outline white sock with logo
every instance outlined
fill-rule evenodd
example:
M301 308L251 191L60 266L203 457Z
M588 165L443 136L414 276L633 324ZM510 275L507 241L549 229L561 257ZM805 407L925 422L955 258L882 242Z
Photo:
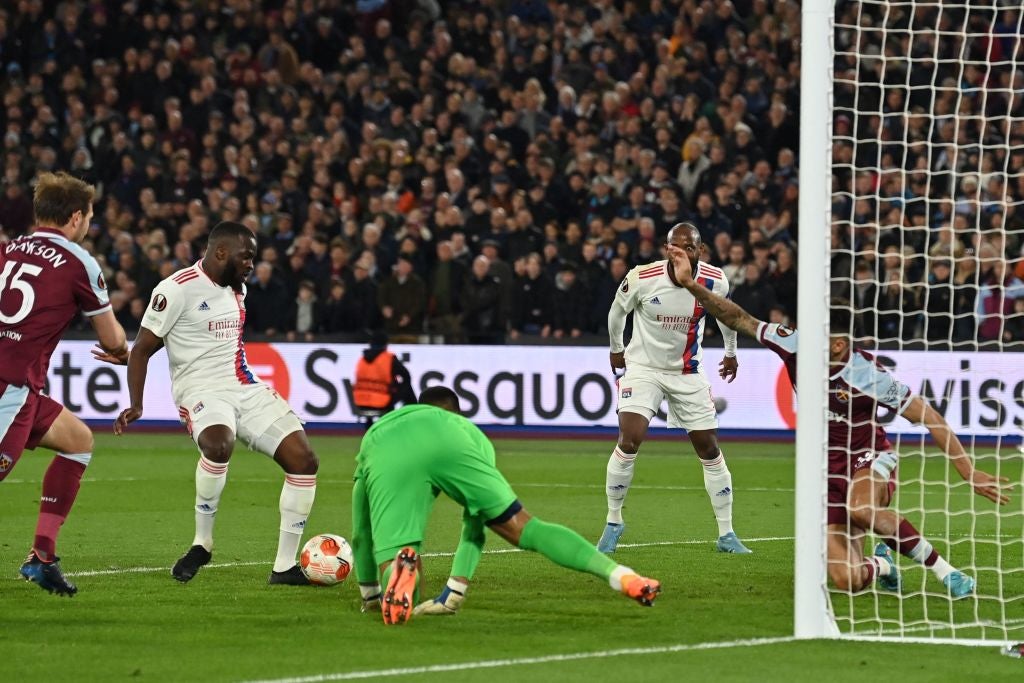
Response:
M209 551L213 549L213 529L220 498L226 482L227 463L216 463L201 455L196 469L195 480L196 495L195 506L195 537L192 545L200 545Z
M719 529L719 537L733 531L732 522L732 515L733 495L731 474L725 462L724 455L719 449L718 457L710 460L701 460L703 467L705 489L709 495Z
M608 462L606 473L606 492L608 508L607 519L608 523L623 524L621 511L633 477L636 453L626 453L616 446Z
M287 474L281 493L279 504L281 518L279 542L273 570L277 572L285 571L296 565L296 556L308 516L311 510L315 496L316 484L316 475Z

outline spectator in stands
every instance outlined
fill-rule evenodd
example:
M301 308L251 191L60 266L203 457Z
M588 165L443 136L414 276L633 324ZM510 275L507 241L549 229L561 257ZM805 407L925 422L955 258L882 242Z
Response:
M353 333L359 330L363 319L360 309L360 304L350 292L344 280L336 279L331 282L328 295L323 305L321 321L321 331L328 333Z
M300 284L291 309L286 338L290 341L300 340L308 342L313 341L314 334L321 329L323 321L323 308L317 297L315 284L309 280L304 280Z
M397 260L391 277L382 283L377 294L377 301L387 333L396 339L400 336L403 340L416 341L423 328L423 321L427 299L426 285L414 271L414 264L406 255L400 255Z
M486 255L480 255L474 259L471 273L463 285L460 303L462 311L462 327L468 342L472 344L493 344L500 343L504 340L506 321L504 315L505 306L504 299L504 288L497 278L490 271L492 263Z
M731 298L741 307L758 319L764 320L768 319L770 310L777 302L774 288L762 277L761 272L756 263L751 262L746 265L744 275L744 281L731 292Z
M512 317L509 334L511 339L518 339L521 334L536 335L546 338L551 335L553 320L553 285L544 272L541 255L532 252L526 259L525 274L517 278L511 307Z
M564 261L555 280L553 334L555 338L579 338L587 328L589 323L589 306L588 295L583 286L578 280L576 264Z
M431 333L444 335L447 343L457 343L461 338L461 325L459 320L460 308L460 290L467 276L467 271L462 262L455 259L451 241L442 241L437 244L436 260L431 273L429 283L428 316L428 328Z
M271 265L265 261L256 265L254 278L249 283L247 292L245 324L247 330L268 336L273 336L288 329L289 313L291 309L289 293L284 283L274 275Z

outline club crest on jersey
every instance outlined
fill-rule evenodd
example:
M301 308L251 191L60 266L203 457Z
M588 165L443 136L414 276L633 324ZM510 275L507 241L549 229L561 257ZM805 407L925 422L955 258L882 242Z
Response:
M850 395L848 391L842 388L839 388L835 390L832 392L840 403L848 403L850 399Z
M659 297L655 296L649 302L653 305L661 305L661 303Z
M865 453L858 458L855 463L855 468L859 469L869 465L875 458L877 454L869 452Z
M623 388L621 391L621 398L626 399L631 397L632 395L632 389L628 387L627 388Z
M166 309L167 303L166 297L159 293L154 296L151 307L154 311L161 312Z
M0 453L0 472L6 472L10 470L13 465L13 459L6 453Z

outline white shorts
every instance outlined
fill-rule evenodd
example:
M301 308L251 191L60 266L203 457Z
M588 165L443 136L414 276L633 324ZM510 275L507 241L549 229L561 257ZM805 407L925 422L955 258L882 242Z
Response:
M632 412L646 416L649 420L657 413L663 400L667 399L668 405L667 423L669 427L686 429L687 431L716 429L719 424L710 385L703 373L687 374L661 372L635 366L627 369L625 373L618 381L618 411Z
M190 435L197 444L199 436L206 428L215 425L227 426L253 450L273 457L278 447L287 435L302 429L302 422L273 388L266 384L260 384L234 386L229 389L216 388L192 390L179 401L179 418L188 429Z

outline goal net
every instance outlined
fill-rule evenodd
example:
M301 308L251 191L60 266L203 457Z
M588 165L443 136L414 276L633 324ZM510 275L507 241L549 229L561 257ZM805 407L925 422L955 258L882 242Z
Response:
M804 130L801 195L815 191L818 176L828 181L822 213L801 213L801 293L800 333L829 319L830 309L846 309L846 329L830 329L828 335L845 334L948 422L979 470L1010 480L1009 503L1001 506L974 492L929 430L940 422L918 427L883 404L900 402L898 390L850 364L840 377L824 351L801 353L799 374L817 367L814 377L801 378L801 410L822 423L798 441L798 511L816 506L815 571L797 562L797 634L807 635L940 640L977 644L1024 641L1024 482L1021 437L1024 432L1024 67L1024 13L1019 2L894 1L858 0L805 4L804 13L818 11L832 15L824 67L802 62L825 81L813 92L804 73L802 123L824 136L809 153ZM896 529L893 515L852 511L849 506L868 502L868 482L856 483L858 468L888 472L879 441L866 453L863 439L873 440L872 418L885 428L897 457L889 508L909 523ZM892 557L902 578L900 591L885 590L884 561L870 559L888 527L894 531ZM828 534L825 523L840 525L854 548L838 565L840 536ZM857 453L839 484L835 478L835 450ZM826 614L810 630L802 594ZM880 406L876 417L864 412L863 402L874 391ZM805 242L805 235L820 228L824 235ZM832 464L825 462L825 442L833 451ZM824 140L827 158L814 157ZM826 350L830 337L816 330Z

